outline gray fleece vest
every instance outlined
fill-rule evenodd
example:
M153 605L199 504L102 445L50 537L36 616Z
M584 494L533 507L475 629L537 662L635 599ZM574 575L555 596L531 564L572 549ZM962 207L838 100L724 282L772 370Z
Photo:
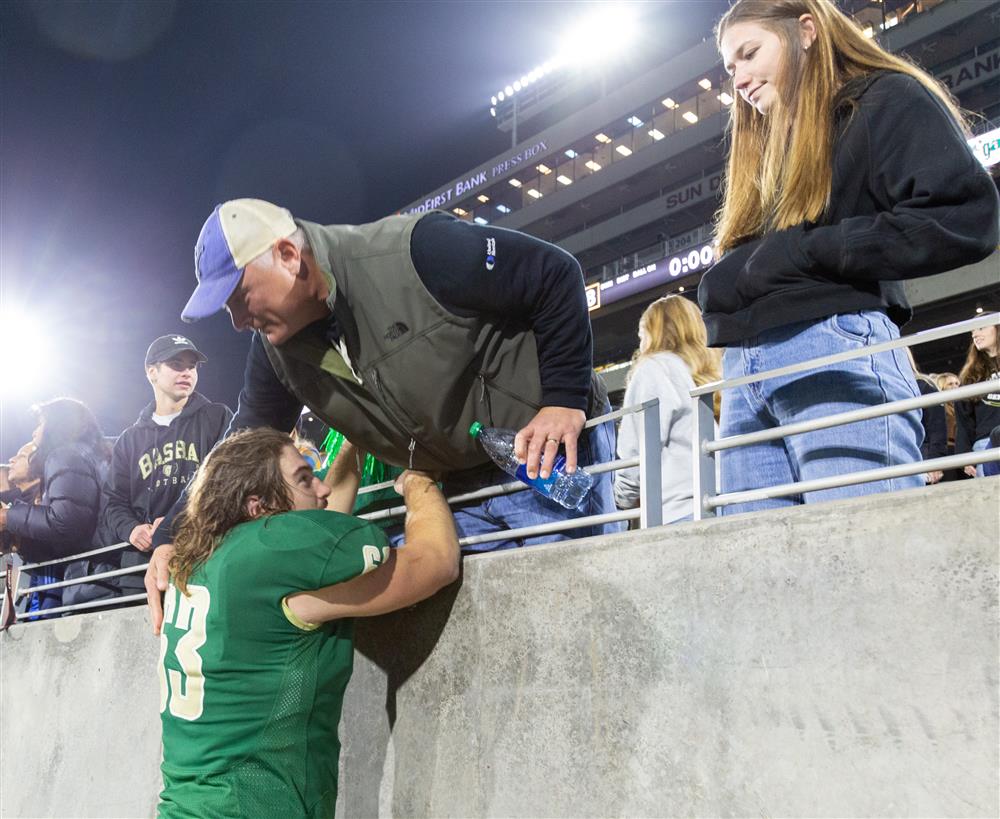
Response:
M472 422L517 429L529 422L541 404L541 387L535 338L521 317L457 316L443 308L424 287L413 265L410 250L411 232L423 214L391 216L365 226L321 225L299 221L323 274L331 285L327 303L342 328L352 369L316 326L307 328L277 348L261 338L270 361L283 385L330 426L387 463L429 470L462 470L483 464L489 459L468 433Z

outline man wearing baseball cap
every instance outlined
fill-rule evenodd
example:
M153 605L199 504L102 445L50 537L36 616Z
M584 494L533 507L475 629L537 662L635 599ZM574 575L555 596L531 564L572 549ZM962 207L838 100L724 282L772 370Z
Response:
M181 495L204 457L223 436L233 416L227 405L211 402L196 390L199 365L208 360L185 335L173 334L159 337L150 344L144 360L146 376L152 388L153 400L141 412L135 423L121 434L114 446L109 476L104 488L106 506L103 522L103 537L109 543L129 542L134 548L123 553L122 567L146 561L139 553L151 550L153 531Z
M286 209L262 200L242 199L219 204L204 225L195 248L197 287L183 311L184 321L196 321L226 308L237 330L254 330L234 429L264 425L290 431L303 405L379 459L403 467L443 472L448 493L506 481L468 431L473 422L517 430L516 450L531 477L547 477L562 449L568 470L614 457L614 428L610 422L581 434L586 419L609 410L604 384L592 369L592 337L581 270L576 259L556 246L518 232L469 223L442 212L395 215L367 225L322 225L295 219ZM532 492L521 492L455 511L461 535L477 534L614 511L610 474L599 475L582 509L569 511ZM613 525L529 539L484 543L474 549L503 548L618 529Z

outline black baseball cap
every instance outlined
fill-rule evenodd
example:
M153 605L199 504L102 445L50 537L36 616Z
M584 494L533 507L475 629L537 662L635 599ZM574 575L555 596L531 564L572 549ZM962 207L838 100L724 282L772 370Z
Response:
M207 362L207 357L199 351L187 337L177 334L160 336L150 344L145 357L145 366L149 366L166 361L185 351L193 352L199 363Z

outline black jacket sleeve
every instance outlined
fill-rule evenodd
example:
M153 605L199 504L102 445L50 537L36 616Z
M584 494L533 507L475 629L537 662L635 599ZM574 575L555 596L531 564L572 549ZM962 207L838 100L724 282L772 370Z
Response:
M806 275L833 275L861 281L901 280L934 274L981 260L995 250L1000 234L1000 204L994 183L970 151L965 138L941 102L911 76L890 73L879 80L860 103L854 115L867 132L869 173L876 197L884 203L885 210L873 215L857 215L829 225L808 225L767 235L748 263L748 275L759 277L768 275L780 282L789 265Z
M114 543L127 542L132 531L137 525L148 522L137 517L131 498L131 473L133 458L126 438L123 433L113 448L109 473L103 489L105 500L103 531L109 539L108 545Z
M976 420L975 413L976 405L975 401L957 401L953 404L955 412L956 426L955 454L967 453L972 451L972 446L975 441Z
M73 447L63 447L52 452L46 460L43 477L43 492L41 504L31 505L18 500L8 510L7 529L21 541L21 552L27 560L44 560L71 555L88 547L96 527L100 501L101 486L94 464Z
M543 404L587 410L592 366L592 338L582 271L576 258L555 245L519 232L465 222L443 214L430 214L416 225L411 241L411 256L421 280L435 299L454 314L468 316L484 314L506 319L513 317L534 332L539 359Z
M943 457L947 454L947 426L945 409L943 405L937 405L922 408L922 424L925 432L924 441L921 447L921 453L924 459ZM922 394L926 395L938 392L937 389L922 379L918 379L917 383Z
M234 416L234 414L230 408L223 404L217 404L216 407L220 407L221 411L218 414L219 423L214 432L214 441L213 446L224 438L231 426Z
M270 427L291 433L302 409L302 403L285 388L275 373L256 331L252 337L244 374L244 384L240 394L236 413L231 420L226 434L236 430L245 428Z

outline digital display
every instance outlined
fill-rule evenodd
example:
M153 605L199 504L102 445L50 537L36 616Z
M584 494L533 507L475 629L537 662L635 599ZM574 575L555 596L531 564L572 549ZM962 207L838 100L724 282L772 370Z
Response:
M608 281L588 285L586 289L588 306L588 310L592 312L627 297L664 284L674 279L702 271L714 262L714 247L706 243L668 256L629 273L624 273Z

